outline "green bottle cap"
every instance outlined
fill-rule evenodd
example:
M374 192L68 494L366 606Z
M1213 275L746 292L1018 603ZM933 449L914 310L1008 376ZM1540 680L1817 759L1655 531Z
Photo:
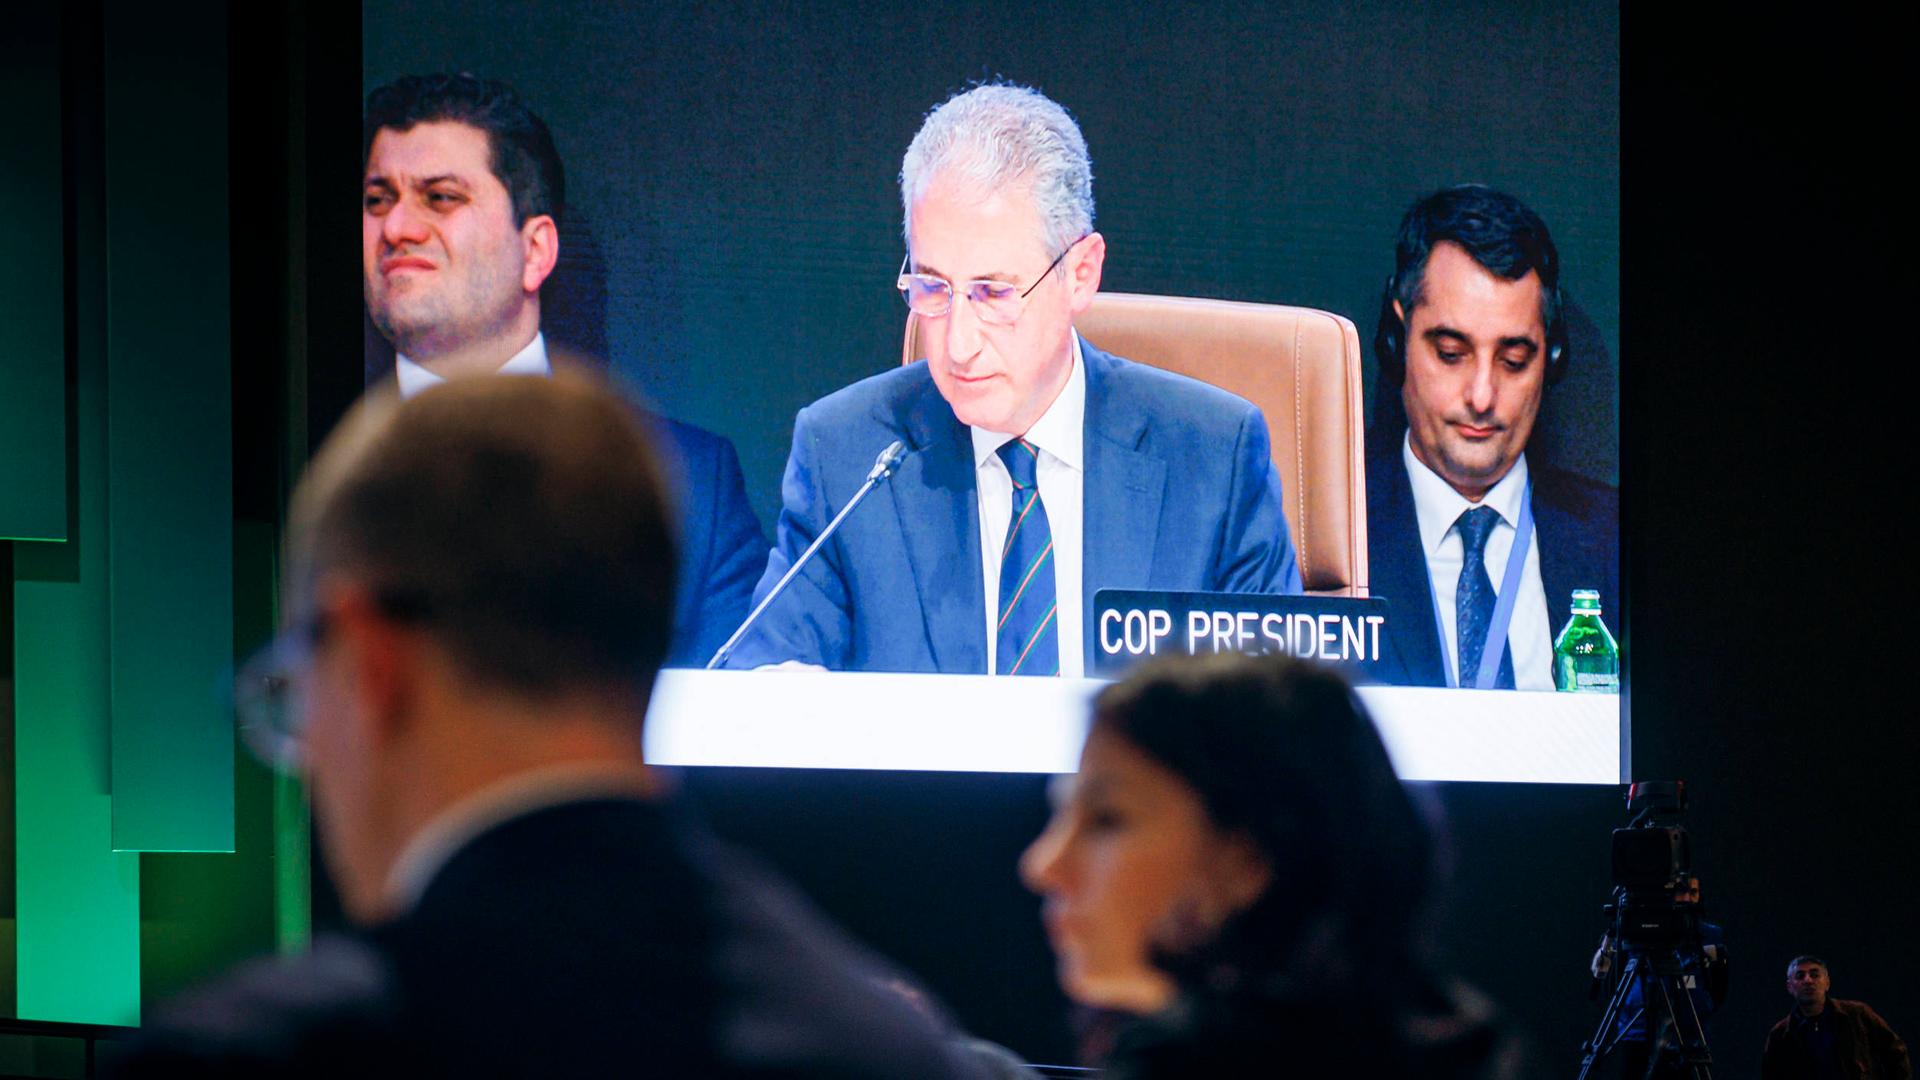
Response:
M1602 612L1598 591L1591 589L1575 589L1572 593L1571 611L1575 614L1585 614L1598 615Z

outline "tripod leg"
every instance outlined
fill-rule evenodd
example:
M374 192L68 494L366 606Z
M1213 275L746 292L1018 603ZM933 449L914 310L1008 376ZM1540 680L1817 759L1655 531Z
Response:
M1704 1027L1691 993L1683 991L1681 998L1685 1003L1684 1015L1675 1010L1675 1026L1681 1038L1685 1060L1691 1065L1692 1080L1712 1080L1711 1055L1704 1032Z
M1577 1080L1588 1080L1594 1067L1614 1049L1618 1042L1614 1027L1634 979L1623 975L1617 983L1595 1033L1585 1046L1585 1052Z
M1690 994L1680 980L1683 976L1676 974L1661 974L1657 980L1660 1010L1660 1035L1650 1072L1671 1053L1676 1064L1695 1080L1711 1080L1711 1055L1706 1043L1703 1027ZM1684 1014L1675 1001L1676 996L1684 1005Z

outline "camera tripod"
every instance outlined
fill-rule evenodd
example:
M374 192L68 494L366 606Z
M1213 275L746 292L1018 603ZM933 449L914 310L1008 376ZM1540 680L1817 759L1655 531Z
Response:
M1620 1034L1635 1025L1617 1025L1633 985L1640 985L1641 1026L1648 1034L1648 1052L1645 1078L1660 1077L1663 1062L1672 1065L1671 1072L1695 1080L1712 1080L1712 1060L1698 1012L1685 981L1688 977L1671 947L1659 952L1648 948L1626 947L1620 976L1594 1036L1586 1043L1578 1080L1588 1080L1595 1067L1621 1044Z

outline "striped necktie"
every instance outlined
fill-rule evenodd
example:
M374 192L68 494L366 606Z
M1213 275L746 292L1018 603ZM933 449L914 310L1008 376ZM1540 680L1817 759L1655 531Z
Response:
M1497 511L1488 506L1478 506L1462 513L1456 524L1463 542L1463 563L1456 591L1456 636L1458 647L1458 684L1463 687L1474 686L1483 658L1483 650L1489 643L1486 638L1497 601L1496 593L1485 565L1485 547L1494 527L1500 519ZM1503 648L1494 688L1511 689L1515 686L1511 650Z
M997 450L1012 478L1013 488L1010 523L1001 558L995 668L999 674L1051 676L1059 673L1056 588L1053 542L1047 516L1037 488L1037 449L1023 438L1015 438Z

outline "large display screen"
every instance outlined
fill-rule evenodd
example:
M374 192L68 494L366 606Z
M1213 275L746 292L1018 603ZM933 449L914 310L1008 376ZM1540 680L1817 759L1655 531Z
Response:
M995 5L950 9L615 8L584 2L485 6L410 0L364 5L364 82L374 133L366 179L367 376L417 387L486 353L475 335L494 334L494 365L604 364L655 413L677 476L687 543L675 668L663 675L649 721L649 755L659 763L1046 772L1073 769L1089 696L1128 661L1164 651L1285 650L1349 663L1406 778L1612 783L1627 774L1619 518L1619 11L1365 10L1333 4L1267 11ZM1034 166L943 152L937 106L974 86L1004 82L1032 89L1069 115L1091 169L1090 201L1071 181L1033 180L1082 152L1054 128ZM395 81L438 72L497 80L548 129L565 184L501 152L483 114L417 126ZM489 179L510 193L515 258L534 268L536 319L490 317L518 288L471 270L501 250L480 218ZM861 501L782 590L775 586L856 495ZM762 600L766 611L713 672L702 669Z

